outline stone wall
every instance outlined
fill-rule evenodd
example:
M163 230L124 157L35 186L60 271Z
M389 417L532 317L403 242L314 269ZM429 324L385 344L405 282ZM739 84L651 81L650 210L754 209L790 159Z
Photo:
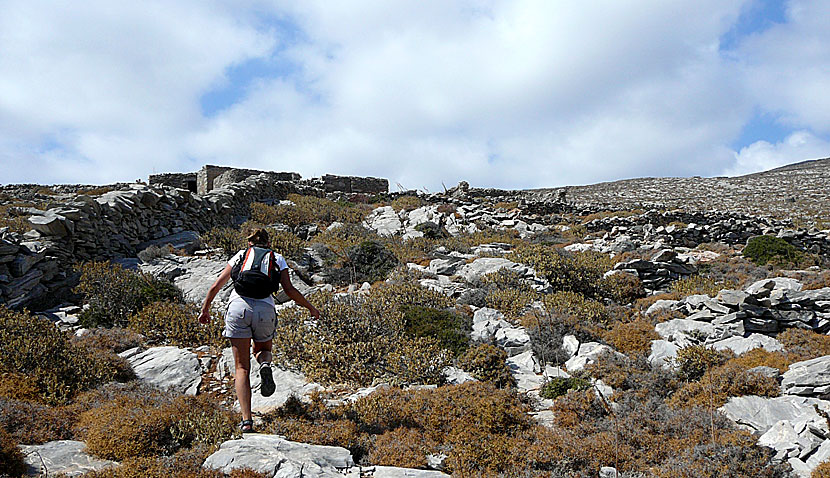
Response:
M149 184L153 186L167 186L175 188L188 190L191 192L197 192L197 173L193 172L194 173L169 173L150 175L149 178Z
M60 288L71 284L72 265L78 262L136 256L140 244L187 230L203 232L215 226L230 225L247 216L251 202L281 200L291 192L320 195L322 191L288 181L273 181L269 175L263 174L212 191L200 196L178 188L132 184L127 188L105 193L98 197L72 195L59 205L46 210L31 209L28 220L33 229L23 235L5 231L0 232L0 302L15 308L31 306Z
M383 178L324 175L322 178L326 192L362 193L367 194L388 193L388 180Z
M197 194L205 194L213 189L214 189L214 182L217 177L231 169L230 167L226 167L209 165L205 165L197 173Z

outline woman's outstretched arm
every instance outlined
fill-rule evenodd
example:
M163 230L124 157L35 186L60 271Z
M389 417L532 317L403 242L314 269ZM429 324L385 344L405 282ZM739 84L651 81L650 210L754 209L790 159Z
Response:
M210 316L210 307L215 297L228 281L230 279L231 269L230 265L227 264L216 280L209 289L201 310L199 317L199 322L205 324L209 322Z

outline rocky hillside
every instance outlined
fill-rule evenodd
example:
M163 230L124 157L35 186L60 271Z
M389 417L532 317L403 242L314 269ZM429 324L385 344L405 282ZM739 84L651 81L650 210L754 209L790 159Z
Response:
M659 208L625 202L604 205L610 186L597 184L594 198L580 199L581 190L534 192L475 189L464 183L440 195L327 193L312 182L277 181L260 174L201 196L166 186L129 185L111 190L18 188L7 204L7 225L0 237L0 475L120 477L391 477L492 476L519 477L818 477L830 470L830 229L800 228L786 217L757 216L728 207L721 211L677 210L663 201ZM197 323L198 307L231 254L245 247L245 229L266 227L274 248L288 260L291 281L323 314L313 321L283 293L275 297L278 320L273 347L277 393L263 398L256 366L250 373L257 434L240 434L232 351L220 336L230 287L219 292L210 324ZM828 167L826 160L761 174L757 186L774 178ZM30 313L21 306L47 303L62 302Z
M755 215L767 215L781 219L796 219L810 223L817 220L827 226L830 216L830 191L827 186L830 182L830 158L801 162L767 171L737 177L693 178L639 178L567 188L568 199L580 204L612 209L655 208L734 212ZM537 190L541 193L550 193L552 190Z

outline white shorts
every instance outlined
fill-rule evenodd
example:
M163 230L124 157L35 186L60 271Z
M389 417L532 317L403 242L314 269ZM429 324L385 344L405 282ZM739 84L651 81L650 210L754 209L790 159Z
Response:
M237 296L229 303L225 318L225 327L222 335L227 338L251 338L256 342L264 342L273 339L276 323L276 312L273 304L265 300L241 297Z

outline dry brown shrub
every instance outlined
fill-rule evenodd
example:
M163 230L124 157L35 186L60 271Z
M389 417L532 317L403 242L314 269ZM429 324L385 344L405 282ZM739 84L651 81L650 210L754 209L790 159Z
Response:
M27 467L24 461L24 456L12 438L4 429L0 428L0 476L21 476L26 472Z
M617 350L627 354L641 355L650 353L652 340L656 340L660 338L656 332L652 323L643 319L638 319L634 321L627 323L618 322L603 334L603 339Z
M217 445L233 436L236 431L236 417L206 396L196 397L182 396L160 407L149 401L139 402L122 395L111 401L81 414L79 426L90 453L102 458L120 461L128 458L170 455L182 448L189 448L194 445Z
M499 388L509 387L515 385L515 380L506 364L507 354L503 349L489 344L481 344L471 348L458 358L458 363L459 367L471 374L475 379L490 383Z
M717 408L725 404L730 397L749 395L755 395L769 397L776 397L780 395L780 387L776 379L747 371L747 369L734 363L728 363L722 366L712 369L704 374L700 380L688 383L669 398L668 404L674 408L701 406L702 407Z
M100 349L109 350L116 353L120 353L132 348L141 346L145 344L145 338L140 334L130 329L118 327L110 328L99 328L87 330L85 334L79 337L74 337L72 340L74 344Z
M184 304L168 302L154 302L144 307L139 311L128 318L128 325L129 329L146 337L149 343L156 344L173 345L183 347L196 347L204 345L214 345L220 348L224 343L221 334L223 320L216 310L211 316L211 321L205 325L198 323L199 309L195 304L189 303Z
M40 394L40 390L34 378L20 373L10 372L0 372L0 398L34 402L39 402L44 399Z
M51 441L73 439L73 428L77 419L77 413L68 407L52 407L44 404L18 400L0 399L0 429L5 429L13 438L16 443L23 444L41 444Z
M813 469L812 474L811 472L810 478L830 478L830 462L823 462Z
M816 333L808 330L796 328L791 328L782 332L776 337L784 347L787 358L792 363L812 359L826 355L830 355L830 336Z
M830 271L825 270L811 277L804 280L803 290L815 290L830 287Z
M400 427L377 436L371 452L368 456L368 461L373 464L403 467L408 468L424 468L427 464L426 455L435 451L436 445L419 429Z
M556 424L561 427L566 428L576 427L584 422L589 422L605 416L607 412L606 408L593 389L582 391L572 391L556 400L553 408L555 415Z
M774 352L770 352L762 348L756 348L744 353L737 357L730 360L726 363L737 365L748 370L760 366L765 366L775 368L782 372L786 372L791 362L786 354L779 351Z

